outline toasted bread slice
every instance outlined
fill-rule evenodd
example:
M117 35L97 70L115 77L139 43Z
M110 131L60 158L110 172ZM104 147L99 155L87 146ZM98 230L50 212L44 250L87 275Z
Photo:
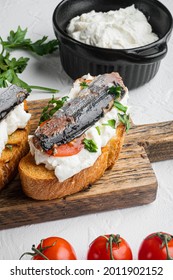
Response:
M125 132L125 128L122 124L117 127L115 138L114 136L103 149L102 147L102 153L96 161L93 166L83 170L78 173L70 178L60 183L57 178L54 174L54 170L47 170L43 164L37 165L35 163L34 157L29 153L23 158L21 160L19 164L19 171L22 187L25 194L30 197L37 200L49 200L57 198L61 198L66 196L80 191L88 187L88 185L92 184L102 176L107 169L112 168L115 162L118 158L123 144Z
M16 174L18 170L18 166L20 159L28 153L29 149L28 140L29 124L24 128L26 129L20 129L16 130L13 134L9 136L8 141L8 142L5 149L4 149L0 158L0 190L8 183L13 179Z

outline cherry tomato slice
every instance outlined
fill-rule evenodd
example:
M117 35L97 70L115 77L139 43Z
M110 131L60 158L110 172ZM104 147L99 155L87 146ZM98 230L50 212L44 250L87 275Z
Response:
M80 152L84 146L82 142L83 137L81 138L82 137L78 138L77 138L70 142L66 144L63 144L59 146L54 146L54 148L46 152L47 154L56 157L62 157L71 156L76 154Z

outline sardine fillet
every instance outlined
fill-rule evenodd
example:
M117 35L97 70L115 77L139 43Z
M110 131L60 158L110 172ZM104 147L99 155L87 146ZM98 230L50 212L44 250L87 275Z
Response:
M5 91L0 94L0 121L5 118L8 113L16 106L23 102L28 96L29 94L27 91L15 85L12 85Z

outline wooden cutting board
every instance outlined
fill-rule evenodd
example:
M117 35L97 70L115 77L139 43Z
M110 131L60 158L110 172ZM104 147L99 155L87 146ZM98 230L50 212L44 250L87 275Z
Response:
M4 229L26 225L67 218L92 213L136 206L147 204L153 202L156 198L158 183L150 162L160 161L173 158L173 122L163 122L163 123L135 126L132 127L127 135L120 157L113 170L107 171L104 176L93 185L86 190L62 199L58 199L50 201L35 201L25 196L21 190L20 181L18 176L9 184L7 188L1 191L0 196L0 229ZM47 104L47 100L41 100L28 102L29 111L32 113L31 126L31 131L34 131L37 126L41 109Z

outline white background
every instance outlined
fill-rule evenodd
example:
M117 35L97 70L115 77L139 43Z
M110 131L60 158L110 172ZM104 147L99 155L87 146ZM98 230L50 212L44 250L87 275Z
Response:
M89 243L99 235L110 233L118 233L128 241L133 251L134 259L136 259L139 246L143 238L150 233L157 231L165 231L173 234L173 160L161 162L152 164L154 170L157 177L159 186L156 200L151 204L143 206L81 216L73 218L10 229L0 231L0 259L5 260L10 259L17 260L24 251L28 251L32 246L30 245L39 243L40 239L50 236L60 236L68 240L72 244L75 249L79 259L85 259L87 250ZM138 124L149 123L173 120L173 35L168 44L168 53L162 62L159 71L154 79L147 84L135 90L130 90L130 95L129 102L132 107L132 116L134 123ZM33 41L45 35L49 35L49 39L55 39L52 26L52 14L59 0L0 0L0 35L5 39L11 29L16 30L19 24L23 28L28 27L28 35ZM27 83L37 85L47 86L59 89L62 95L67 94L72 84L72 80L66 75L61 66L59 58L58 52L46 57L38 57L30 55L25 52L18 51L13 54L18 57L22 55L31 57L28 66L21 76ZM31 92L29 99L47 98L51 96L46 93ZM173 14L173 0L162 0L162 1Z

